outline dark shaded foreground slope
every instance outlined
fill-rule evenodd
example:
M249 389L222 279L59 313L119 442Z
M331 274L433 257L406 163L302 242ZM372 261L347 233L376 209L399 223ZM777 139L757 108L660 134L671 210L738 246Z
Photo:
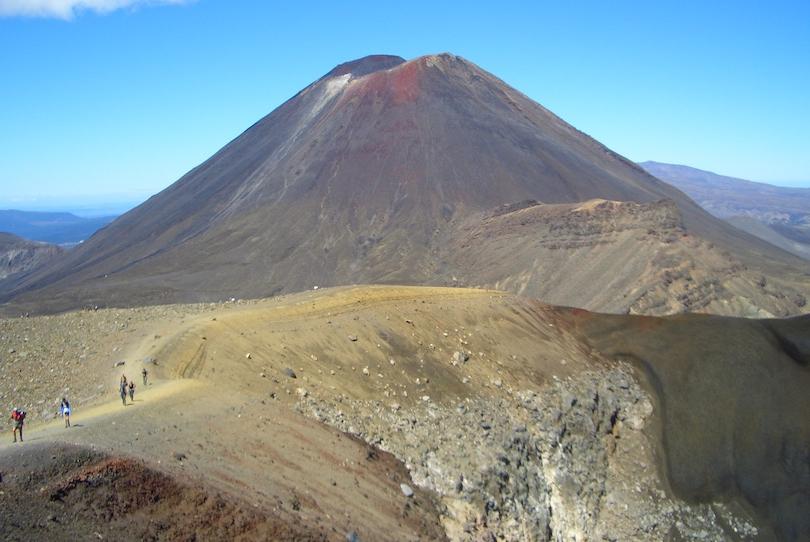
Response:
M664 455L668 477L675 493L689 500L744 499L769 520L782 540L810 540L810 355L810 317L755 321L696 315L661 318L607 316L574 311L565 315L588 344L615 359L630 359L644 372L659 402Z
M108 540L125 541L234 540L284 540L321 541L329 539L325 533L271 515L198 484L184 483L137 460L112 456L87 448L62 444L32 444L0 455L0 472L4 473L0 499L0 524L4 541L42 541Z
M594 198L646 204L671 199L681 216L686 233L716 244L712 253L731 253L738 269L746 266L778 285L776 295L788 300L784 315L807 310L792 300L796 284L802 300L810 289L805 263L710 216L683 194L581 132L485 70L460 57L442 53L406 61L398 57L374 56L343 64L308 86L165 190L100 231L59 264L7 284L0 300L12 299L27 311L57 311L89 305L124 306L262 297L326 286L361 283L450 285L458 275L470 275L466 286L497 286L531 296L544 295L543 278L515 279L535 273L534 260L562 261L570 254L527 253L520 266L499 268L496 276L486 276L462 264L472 256L495 257L486 245L459 250L460 226L471 217L530 199L548 204L585 202ZM595 277L602 290L628 302L619 308L602 303L586 303L572 294L554 302L607 311L627 310L637 296L607 274ZM594 278L562 272L568 280L559 291L572 292L592 286ZM530 227L514 233L513 246L530 243L539 233ZM599 258L584 247L581 268ZM678 291L660 304L676 308ZM660 270L653 259L651 275ZM556 239L555 244L566 244L570 239ZM708 283L717 278L708 270Z

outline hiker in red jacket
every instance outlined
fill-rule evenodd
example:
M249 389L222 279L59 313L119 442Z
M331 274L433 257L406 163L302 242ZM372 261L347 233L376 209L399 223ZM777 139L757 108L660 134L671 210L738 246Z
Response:
M24 421L26 416L26 412L21 409L14 408L10 417L13 422L14 426L13 431L14 442L17 443L17 432L19 431L20 442L23 442L23 431Z

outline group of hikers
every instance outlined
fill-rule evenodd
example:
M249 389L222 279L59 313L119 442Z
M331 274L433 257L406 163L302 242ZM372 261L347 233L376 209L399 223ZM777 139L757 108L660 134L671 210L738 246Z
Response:
M135 385L134 380L128 381L125 375L122 374L119 386L119 392L123 405L127 406L126 398L129 394L130 402L134 403L134 395L136 386ZM147 385L148 373L147 369L143 368L141 373L144 387Z
M13 425L13 442L16 443L19 435L19 441L23 443L23 431L25 420L27 415L26 411L21 408L13 408L10 418ZM122 375L119 388L120 396L125 407L127 405L126 400L127 395L129 395L130 401L134 402L135 385L134 381L127 381L126 375ZM59 409L59 413L63 417L66 429L71 427L70 419L71 411L71 407L67 398L62 397ZM143 368L141 373L143 381L143 385L147 386L148 373L147 369Z

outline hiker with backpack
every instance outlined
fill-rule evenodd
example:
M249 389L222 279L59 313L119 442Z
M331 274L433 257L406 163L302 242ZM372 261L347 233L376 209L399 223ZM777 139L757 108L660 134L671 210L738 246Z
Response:
M60 406L60 410L63 417L65 421L65 427L67 428L71 427L70 420L71 408L69 403L67 399L63 397Z
M120 384L119 390L123 405L126 406L127 388L127 381L126 377L122 375L122 378Z
M135 386L134 381L130 381L128 389L129 389L129 394L131 402L135 403L134 402L134 398Z
M142 372L143 384L145 388L147 385L147 378L148 372L146 368L145 367L142 370Z
M17 441L17 432L19 432L20 442L23 442L23 431L24 421L26 416L26 412L22 409L14 408L10 418L13 422L14 426L13 431L14 443L18 442Z

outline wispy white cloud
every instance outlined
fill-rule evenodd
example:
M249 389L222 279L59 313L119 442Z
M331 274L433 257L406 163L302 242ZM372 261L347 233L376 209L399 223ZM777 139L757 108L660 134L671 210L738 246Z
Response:
M195 0L0 0L0 17L11 17L15 16L57 18L68 20L73 18L82 11L91 11L103 14L125 8L134 8L142 6L168 4L176 5L190 3Z

